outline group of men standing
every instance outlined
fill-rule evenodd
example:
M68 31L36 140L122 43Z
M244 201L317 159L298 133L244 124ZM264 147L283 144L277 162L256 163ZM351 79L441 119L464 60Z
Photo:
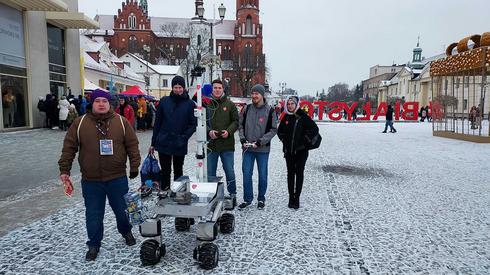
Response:
M110 94L100 91L91 96L92 111L76 119L66 135L61 156L59 162L60 176L66 191L67 185L71 185L70 172L75 155L78 151L82 178L81 185L86 208L86 223L89 249L86 254L86 260L91 261L97 257L103 236L103 221L106 197L115 214L118 230L129 246L136 243L131 231L131 227L125 213L125 202L123 197L128 191L128 179L126 175L126 161L129 156L130 171L129 178L136 178L141 160L136 133L130 122L124 118L124 108L116 113L110 107ZM265 205L268 177L268 163L271 139L277 134L278 123L274 110L264 99L265 87L258 84L251 88L252 104L245 106L240 115L233 102L225 95L223 82L216 80L212 82L213 89L211 98L206 107L207 115L208 154L207 161L208 176L215 176L219 158L221 160L226 177L227 190L236 206L236 181L234 169L235 132L239 131L240 142L242 146L243 202L239 205L239 209L248 208L254 200L252 179L254 164L257 163L259 178L258 184L257 209L263 209ZM172 165L174 181L183 175L184 159L188 152L188 141L196 130L197 120L194 115L195 103L189 98L184 79L177 75L172 81L172 91L170 96L162 98L156 112L156 117L149 153L157 151L161 167L161 190L170 189ZM280 139L284 142L283 148L288 166L288 182L290 194L289 207L298 209L304 168L307 156L304 152L303 131L310 128L318 130L315 124L303 124L310 119L305 113L298 113L299 99L288 100L288 112ZM295 124L294 131L288 127Z

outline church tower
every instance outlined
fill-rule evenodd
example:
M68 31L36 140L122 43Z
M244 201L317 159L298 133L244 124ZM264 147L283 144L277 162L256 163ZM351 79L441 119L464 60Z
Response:
M234 46L235 54L240 55L241 67L251 66L256 68L256 73L250 81L252 86L257 83L261 84L265 84L265 58L263 54L263 46L262 25L260 22L259 0L237 0L236 5L236 14L235 37ZM247 95L251 91L242 91L243 96Z
M413 49L413 56L411 64L411 68L416 69L423 69L424 65L422 63L422 49L420 46L420 38L418 38L417 46Z

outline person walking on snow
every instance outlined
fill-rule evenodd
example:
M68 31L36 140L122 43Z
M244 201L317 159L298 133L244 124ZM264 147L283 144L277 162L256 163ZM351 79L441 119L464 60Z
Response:
M126 163L129 156L131 180L137 176L141 159L136 134L128 120L117 114L110 107L111 94L101 90L95 90L91 96L92 110L85 115L77 118L69 129L65 137L61 156L58 162L60 173L60 178L66 190L72 187L70 177L70 173L73 161L77 152L80 154L78 158L82 176L81 185L85 206L86 226L88 238L87 244L88 248L85 258L88 262L96 259L100 248L103 236L103 222L107 198L116 218L118 232L123 236L127 245L131 246L137 244L131 232L131 225L125 212L126 206L124 196L128 191L128 181L126 167Z
M388 107L386 115L386 119L385 128L383 132L381 133L385 133L387 132L387 128L390 127L390 131L391 133L395 133L397 132L393 125L393 116L394 110L392 106L390 105L388 105Z

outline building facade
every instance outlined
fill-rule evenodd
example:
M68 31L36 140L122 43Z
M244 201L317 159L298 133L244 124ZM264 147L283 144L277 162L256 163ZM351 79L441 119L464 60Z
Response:
M176 65L154 65L149 63L135 55L131 53L127 53L120 57L121 60L123 60L125 65L129 67L144 79L144 76L148 76L148 84L146 88L150 95L158 99L164 96L168 96L171 91L171 82L173 78L177 75L183 76L181 67Z
M81 93L79 28L98 28L98 23L78 12L78 0L40 0L32 1L10 0L0 0L0 89L2 93L2 100L0 116L1 123L0 131L24 129L43 126L43 118L37 109L38 97L43 97L47 94L53 94L57 96L66 95L71 92L77 95Z
M125 0L116 15L97 15L94 19L100 23L100 30L88 31L85 34L96 39L107 41L110 45L112 51L119 57L129 52L149 61L153 64L174 65L182 65L184 75L189 75L194 63L188 59L192 56L191 52L203 44L202 51L196 54L198 59L205 61L207 57L216 55L219 60L218 65L214 67L209 66L208 69L218 70L217 76L229 83L229 93L234 96L246 96L245 88L257 83L265 84L265 57L263 53L263 47L262 24L260 23L259 0L236 0L236 20L223 20L222 24L218 24L212 29L214 41L206 30L210 28L209 24L217 21L197 17L197 7L203 4L203 1L196 1L196 18L179 18L149 17L147 1Z

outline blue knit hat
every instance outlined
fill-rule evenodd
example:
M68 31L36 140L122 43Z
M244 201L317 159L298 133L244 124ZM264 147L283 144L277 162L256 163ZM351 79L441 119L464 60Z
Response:
M106 98L109 102L111 99L111 94L103 90L99 89L95 89L92 93L90 99L90 103L91 101L92 105L96 98L101 97Z

